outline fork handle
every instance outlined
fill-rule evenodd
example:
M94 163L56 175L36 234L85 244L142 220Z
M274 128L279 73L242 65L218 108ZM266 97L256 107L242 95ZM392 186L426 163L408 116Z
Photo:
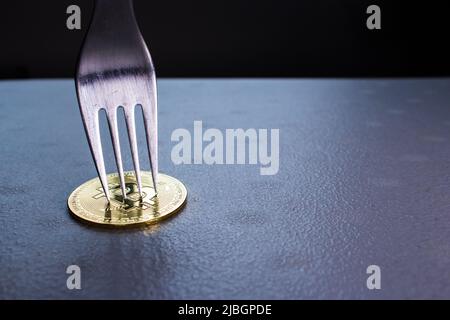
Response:
M118 26L122 27L126 27L131 22L135 21L134 13L133 0L96 0L95 3L94 13L92 23L100 23L104 28L108 28L111 30L118 30Z
M88 36L95 40L94 43L87 39L87 46L91 47L91 52L97 52L97 54L112 55L117 51L131 50L135 50L137 42L142 41L140 32L135 17L133 4L133 0L96 0L94 14L90 26Z
M95 9L104 10L108 10L108 11L112 10L116 12L122 10L131 8L132 10L133 4L133 0L96 0L95 3Z

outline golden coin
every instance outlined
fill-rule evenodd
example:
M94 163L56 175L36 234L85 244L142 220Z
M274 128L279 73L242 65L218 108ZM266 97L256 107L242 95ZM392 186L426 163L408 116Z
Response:
M126 198L123 199L118 177L117 173L109 174L108 179L111 198L109 204L106 198L102 187L98 178L93 179L86 182L73 191L69 197L68 204L70 211L78 218L82 220L98 224L116 226L125 226L141 224L150 224L155 223L170 216L178 211L185 203L187 196L187 191L184 185L178 180L170 176L159 173L157 183L158 195L155 197L155 192L152 186L152 180L150 172L141 171L142 181L142 198L139 193L134 172L124 172L126 191Z

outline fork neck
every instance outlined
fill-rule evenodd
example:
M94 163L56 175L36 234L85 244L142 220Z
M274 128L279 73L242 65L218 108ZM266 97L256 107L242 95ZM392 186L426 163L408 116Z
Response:
M112 18L117 19L116 23L120 23L123 18L128 16L134 17L133 0L96 0L95 3L94 19L102 17L108 17Z

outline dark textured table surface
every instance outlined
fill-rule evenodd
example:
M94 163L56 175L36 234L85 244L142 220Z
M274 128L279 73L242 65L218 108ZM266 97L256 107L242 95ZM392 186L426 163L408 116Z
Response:
M73 81L0 81L0 298L137 298L142 299L253 298L257 299L342 298L450 298L450 79L392 80L331 80L159 80L160 170L184 181L189 192L187 205L179 215L157 226L127 230L107 230L79 223L69 215L66 204L69 193L83 182L96 176L80 119ZM171 132L177 128L192 129L194 120L202 120L204 128L280 128L280 169L277 175L260 177L258 165L174 165L171 161ZM66 268L73 263L81 267L82 290L68 290ZM373 263L381 267L381 290L368 290L366 268ZM110 156L109 171L114 170ZM125 166L132 168L128 158Z

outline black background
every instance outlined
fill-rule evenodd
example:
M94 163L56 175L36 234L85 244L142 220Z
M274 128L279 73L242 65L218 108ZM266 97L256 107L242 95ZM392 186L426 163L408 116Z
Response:
M450 40L450 1L419 1L311 0L210 0L181 1L177 0L135 0L135 7L138 20L160 77L358 77L381 76L450 76L450 51L447 44ZM28 1L16 0L0 3L1 48L0 53L0 78L61 77L73 77L78 53L92 13L93 0ZM80 5L82 12L82 31L75 31L66 29L66 8L71 4ZM366 26L366 9L371 3L381 6L382 30L368 30Z

